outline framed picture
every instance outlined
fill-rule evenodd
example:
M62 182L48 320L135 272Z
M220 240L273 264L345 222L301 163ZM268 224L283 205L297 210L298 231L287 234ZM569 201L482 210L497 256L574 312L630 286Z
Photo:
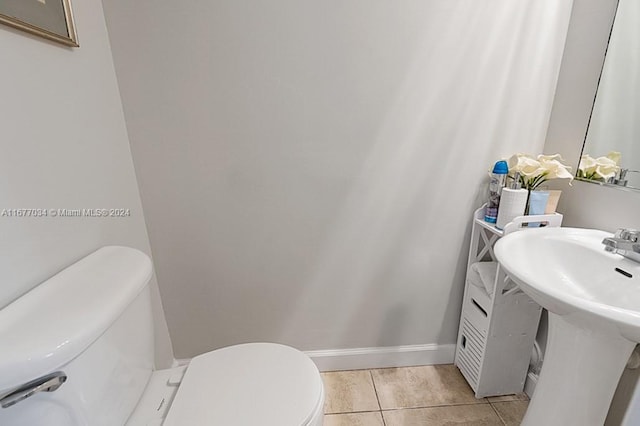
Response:
M78 47L79 46L73 20L70 0L0 0L0 22L45 38L70 46Z

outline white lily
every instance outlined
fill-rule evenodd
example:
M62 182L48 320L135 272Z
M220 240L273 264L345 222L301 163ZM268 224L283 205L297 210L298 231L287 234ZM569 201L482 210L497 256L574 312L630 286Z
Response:
M621 153L617 151L611 151L605 156L615 162L616 166L620 164L621 157Z
M569 171L570 168L563 163L564 159L559 154L549 155L538 155L536 158L528 154L519 153L512 156L508 161L510 175L514 176L516 172L520 174L523 187L529 191L533 190L546 181L552 179L566 179L573 180L573 176Z
M620 169L619 165L618 165L621 158L621 153L613 151L606 156L602 156L595 159L587 154L582 155L579 167L579 176L587 179L603 181L616 176Z

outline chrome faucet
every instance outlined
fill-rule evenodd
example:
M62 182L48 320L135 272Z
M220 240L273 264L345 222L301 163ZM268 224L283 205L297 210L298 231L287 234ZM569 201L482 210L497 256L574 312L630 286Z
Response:
M632 229L618 229L613 237L604 238L602 242L605 246L605 251L613 252L621 255L635 261L640 262L640 231Z
M608 182L620 186L627 186L628 182L627 175L629 173L640 173L640 171L638 170L631 170L623 168L622 167L619 171L618 175L612 178L611 177L611 182Z

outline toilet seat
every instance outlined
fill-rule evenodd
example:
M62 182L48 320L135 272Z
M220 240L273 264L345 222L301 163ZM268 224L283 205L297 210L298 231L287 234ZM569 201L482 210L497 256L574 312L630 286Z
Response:
M164 426L257 425L290 426L315 425L322 414L324 395L322 380L315 364L303 353L291 347L270 343L249 343L219 349L193 358L186 372L164 422Z

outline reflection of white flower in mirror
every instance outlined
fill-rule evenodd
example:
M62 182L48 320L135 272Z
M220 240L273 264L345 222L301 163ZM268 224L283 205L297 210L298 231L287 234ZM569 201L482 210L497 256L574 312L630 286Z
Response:
M600 157L596 159L597 165L596 173L603 178L606 179L613 177L617 174L619 168L616 163L612 160L606 157Z
M551 155L539 155L536 157L526 154L519 153L514 155L508 160L509 169L509 173L513 178L516 172L520 174L522 186L530 191L536 188L544 182L551 179L567 179L572 180L573 176L569 171L569 167L564 164L564 160L559 154Z
M587 175L595 172L597 165L596 160L587 154L583 154L580 161L578 168L579 177L587 176Z
M611 151L605 156L615 162L616 166L620 164L621 157L621 153L616 151Z
M621 157L621 152L612 151L606 156L602 156L595 159L587 154L582 155L578 169L578 177L594 180L603 181L616 176L620 169L619 164Z

